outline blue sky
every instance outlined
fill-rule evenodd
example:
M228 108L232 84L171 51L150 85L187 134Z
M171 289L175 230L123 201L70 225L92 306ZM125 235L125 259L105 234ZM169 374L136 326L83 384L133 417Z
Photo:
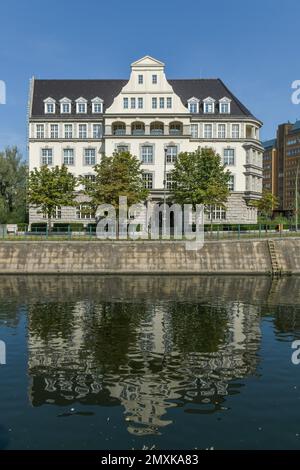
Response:
M26 115L29 79L33 75L39 78L128 78L130 62L148 54L165 62L167 78L220 77L245 105L263 122L262 139L272 138L278 123L300 119L300 106L291 103L291 83L300 78L300 53L299 30L300 0L254 0L247 2L236 0L218 0L212 1L194 0L108 1L96 0L52 0L48 2L33 0L22 1L11 0L0 3L0 79L7 83L7 105L0 105L0 150L9 145L18 145L26 157Z

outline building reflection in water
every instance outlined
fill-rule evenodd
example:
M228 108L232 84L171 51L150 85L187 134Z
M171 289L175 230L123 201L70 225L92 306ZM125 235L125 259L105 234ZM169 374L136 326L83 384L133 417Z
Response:
M258 307L238 301L231 300L210 302L198 300L182 302L165 299L152 301L147 299L136 301L120 300L111 302L95 299L39 303L35 301L28 305L28 329L29 373L31 378L30 397L33 406L40 406L46 403L71 407L75 402L83 404L109 406L123 406L125 419L129 432L136 435L155 434L172 422L168 409L188 405L188 411L196 413L213 413L218 410L226 410L226 396L240 392L240 383L237 379L256 374L260 341L260 319Z

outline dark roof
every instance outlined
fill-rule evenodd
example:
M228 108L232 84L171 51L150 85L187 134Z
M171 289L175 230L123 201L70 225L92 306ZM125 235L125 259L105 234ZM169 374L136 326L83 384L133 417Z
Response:
M35 79L34 84L32 110L32 117L44 116L44 99L51 97L58 101L62 98L66 97L72 99L72 111L71 116L75 115L75 100L80 97L85 97L88 101L88 114L92 113L90 101L97 96L103 99L104 103L104 112L112 103L114 98L120 93L122 88L128 83L128 80L115 79L98 79L80 80L64 79L60 80L52 79L45 80ZM180 97L184 105L187 106L187 100L192 97L196 97L201 101L209 96L213 98L217 101L225 96L231 99L231 115L238 116L248 116L253 117L251 113L228 89L220 79L174 79L168 81L173 88L175 93ZM52 116L55 118L60 111L57 106L57 114ZM200 115L202 112L202 106L200 106ZM216 105L216 113L218 113L218 108Z
M267 141L262 142L262 146L266 149L268 148L275 147L276 145L276 139L272 139Z

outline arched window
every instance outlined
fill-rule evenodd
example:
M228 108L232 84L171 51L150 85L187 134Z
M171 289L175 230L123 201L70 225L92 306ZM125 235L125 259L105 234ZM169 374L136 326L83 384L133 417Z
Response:
M131 131L132 135L144 135L145 133L145 126L143 122L133 122L131 126Z
M170 135L182 135L183 133L183 126L181 122L173 121L175 122L171 122L169 126L169 131Z
M157 122L152 122L150 125L150 134L153 135L163 135L164 133L164 124L162 122L156 121Z
M125 135L126 131L126 127L124 122L114 122L112 125L112 131L113 135Z

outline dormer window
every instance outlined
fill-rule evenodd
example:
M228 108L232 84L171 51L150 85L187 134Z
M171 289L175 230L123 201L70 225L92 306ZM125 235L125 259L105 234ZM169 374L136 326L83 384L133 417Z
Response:
M219 101L219 113L222 114L229 114L230 112L230 106L231 100L229 98L225 97L220 100Z
M45 100L44 101L44 112L47 114L54 114L55 112L55 105L56 101L52 98L51 99L50 97Z
M157 84L157 75L155 74L153 75L152 76L152 84Z
M138 84L143 84L143 76L144 75L140 74L138 76Z
M203 109L204 113L214 113L215 111L215 100L213 98L209 97L203 100Z
M76 113L79 114L86 114L87 112L87 100L81 97L76 100Z
M103 113L103 100L101 98L97 97L91 100L92 104L92 113L99 114Z
M190 113L199 113L199 99L193 97L188 100L188 108Z
M71 100L67 98L64 98L60 100L60 112L63 114L70 114L71 112Z

